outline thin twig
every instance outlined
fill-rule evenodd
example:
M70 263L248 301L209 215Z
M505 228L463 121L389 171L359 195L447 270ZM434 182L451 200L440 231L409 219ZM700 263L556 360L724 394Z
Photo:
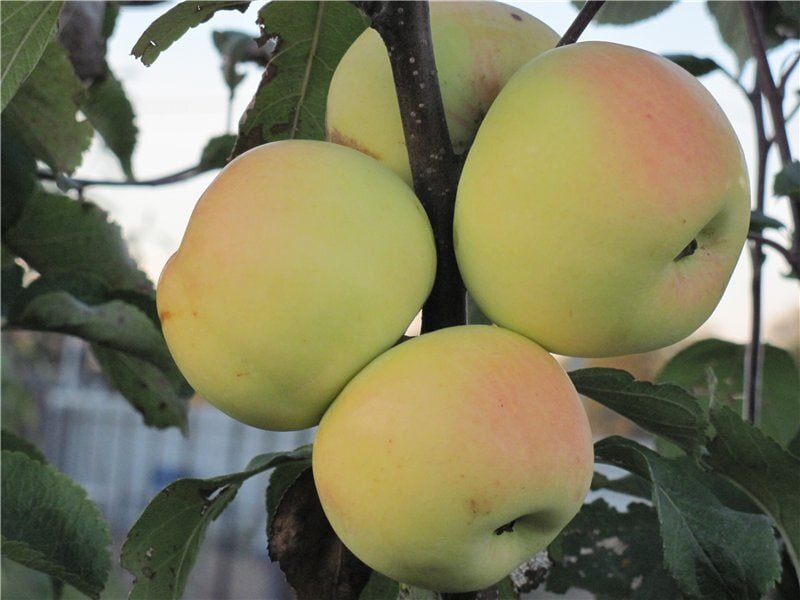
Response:
M560 47L575 43L605 2L605 0L590 0L585 3L572 23L555 47Z
M754 423L760 420L762 370L764 349L762 342L762 291L762 269L765 258L762 245L764 241L757 239L750 250L752 267L751 290L751 319L750 338L745 357L745 369L743 417ZM757 84L753 91L747 94L753 111L758 149L756 192L756 209L763 213L765 206L767 161L771 144L766 135L762 97Z
M786 131L786 123L783 112L783 99L781 91L776 86L771 73L763 40L764 36L762 27L753 0L748 0L742 3L742 9L750 45L757 63L757 73L758 87L769 105L774 131L773 135L785 168L793 161ZM792 194L789 198L794 223L793 240L791 250L793 254L800 254L800 196Z
M750 240L756 242L756 245L762 244L775 250L782 255L794 272L800 273L800 261L797 260L797 257L793 256L791 252L780 243L756 233L749 233L747 237Z
M782 73L778 87L782 96L785 91L786 85L790 77L794 70L800 63L800 51L798 51L792 61L789 65L782 69Z
M206 171L199 166L201 165L196 165L173 174L153 179L145 180L101 180L74 178L64 175L57 176L52 172L40 170L36 172L39 179L66 183L69 187L80 191L87 187L94 186L158 186L180 182L192 178Z
M466 292L456 263L453 245L453 218L456 192L461 162L453 151L445 117L431 39L428 3L409 1L357 2L358 6L372 18L372 27L379 33L387 48L396 88L415 191L425 209L433 228L437 253L437 272L433 289L423 308L421 330L425 332L466 322Z

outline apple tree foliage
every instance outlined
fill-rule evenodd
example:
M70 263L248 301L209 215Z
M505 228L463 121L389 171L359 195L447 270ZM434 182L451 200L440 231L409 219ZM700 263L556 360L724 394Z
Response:
M596 473L592 490L623 498L618 509L601 497L591 498L550 547L496 586L493 597L512 598L539 585L556 594L580 587L602 598L759 598L770 591L778 598L797 597L800 556L800 382L796 357L772 345L762 348L759 425L742 418L751 347L712 338L687 347L671 359L653 384L615 369L584 369L570 373L577 390L654 435L656 450L629 439L611 436L596 443L596 460L628 472L616 480ZM151 427L187 429L187 402L192 392L166 349L155 307L154 286L133 259L117 225L88 197L90 182L71 177L96 132L116 156L129 184L137 184L131 163L138 133L124 84L108 68L103 53L116 21L128 8L118 2L73 3L50 1L4 3L2 10L2 314L4 330L32 330L76 336L89 343L106 378ZM136 577L130 598L179 598L182 593L207 528L233 500L245 479L272 470L265 496L270 559L277 561L300 598L434 598L438 595L375 574L341 545L324 517L310 475L310 447L252 458L242 471L208 479L181 479L170 484L154 498L131 529L122 549L121 564ZM322 139L326 97L333 67L380 9L381 2L292 2L278 0L260 7L258 45L237 31L213 32L231 94L242 79L237 65L251 61L265 67L256 94L240 122L237 134L211 139L194 165L175 176L145 183L156 185L224 166L231 156L268 141L293 138ZM102 596L111 564L109 529L85 490L52 467L31 443L4 429L2 437L2 555L52 577L55 592L67 583L93 599ZM221 10L244 11L250 1L178 2L146 29L131 52L148 66L190 29L202 26ZM708 9L736 60L737 76L729 73L713 58L689 55L668 56L697 77L722 71L743 88L741 70L757 61L740 3L708 2ZM756 207L750 231L765 248L764 230L793 231L795 245L779 249L789 264L789 274L797 276L800 209L800 164L781 149L784 166L772 183L775 194L793 204L795 222L788 226ZM800 35L797 2L754 2L766 52ZM656 17L674 3L668 2L607 2L595 17L597 22L620 25ZM790 65L764 95L785 94ZM470 304L467 320L479 323L484 317Z

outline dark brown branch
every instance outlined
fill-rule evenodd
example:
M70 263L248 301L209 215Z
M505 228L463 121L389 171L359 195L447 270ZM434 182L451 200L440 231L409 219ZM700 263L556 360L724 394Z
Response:
M786 260L793 272L800 274L800 261L797 256L795 256L786 248L780 243L756 233L749 233L747 237L751 241L756 242L756 245L763 245L775 250Z
M465 323L466 319L465 289L456 263L453 245L453 218L456 192L461 162L453 151L446 123L431 39L428 3L409 1L356 2L359 7L372 18L372 26L379 34L387 47L399 103L415 191L426 211L434 231L437 254L437 273L433 289L423 308L422 332Z
M556 47L560 47L575 43L605 2L605 0L588 0L581 9L571 25L561 38Z
M744 398L744 415L750 422L757 423L760 418L761 406L761 385L764 348L762 342L762 295L763 291L762 280L762 269L765 258L762 245L763 241L757 239L750 250L752 267L751 290L751 318L750 339L745 357ZM763 213L765 207L767 162L771 141L767 139L764 120L762 97L757 85L753 91L747 95L752 107L756 130L758 149L756 192L756 209Z
M798 51L791 63L783 70L778 87L781 94L783 96L787 84L790 77L794 70L800 63L800 51Z
M757 64L757 79L760 92L766 100L771 114L774 132L774 139L780 153L783 165L787 166L793 162L786 129L786 123L783 112L783 97L781 91L777 87L772 77L763 40L764 39L763 28L753 1L749 0L742 3L742 9L750 45ZM800 196L794 195L789 197L794 224L792 254L800 254Z

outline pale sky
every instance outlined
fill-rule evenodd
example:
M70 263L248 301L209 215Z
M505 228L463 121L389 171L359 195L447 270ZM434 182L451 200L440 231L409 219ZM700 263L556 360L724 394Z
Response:
M140 180L166 175L196 164L207 139L226 132L227 89L220 73L220 58L210 37L213 30L238 30L257 36L256 13L262 3L254 1L245 15L235 11L221 11L210 21L190 31L160 56L149 69L130 55L130 50L148 24L169 8L163 4L122 9L108 52L109 62L133 103L139 129L138 144L133 158L134 172ZM105 208L122 227L142 267L156 280L168 256L176 250L194 204L214 176L211 172L182 183L154 188L90 188L86 196ZM703 2L683 1L654 18L631 27L589 26L581 40L605 40L632 45L657 53L685 53L711 57L731 71L736 71L734 55L724 47ZM798 347L800 334L797 330L798 284L781 276L786 270L783 259L767 248L763 304L768 341ZM711 318L694 337L718 336L737 342L747 341L750 315L750 260L744 252L724 298ZM736 87L722 74L715 73L701 79L728 115L742 143L753 179L755 163L755 139L749 105ZM577 12L568 2L519 2L512 3L542 20L562 34ZM92 179L123 178L115 158L96 140L76 175ZM233 113L235 122L244 110L258 84L260 70L252 65L237 92ZM771 199L766 206L769 213L789 224L791 218L785 200ZM775 68L800 45L787 43L771 57ZM797 117L790 124L789 138L796 158L800 134ZM753 68L745 70L745 80L750 86ZM800 88L797 70L790 89ZM776 152L770 165L776 170L779 165Z

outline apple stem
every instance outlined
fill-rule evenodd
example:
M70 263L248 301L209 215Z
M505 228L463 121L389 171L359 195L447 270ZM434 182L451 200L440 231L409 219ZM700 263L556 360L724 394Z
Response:
M456 262L453 243L453 220L456 192L462 161L454 152L446 122L431 38L428 2L400 1L384 2L354 2L372 21L372 26L379 34L387 47L398 98L415 191L427 214L432 225L437 251L437 272L432 291L422 309L422 333L466 323L466 300L465 289Z
M560 47L575 43L605 2L605 0L589 0L583 6L570 26L555 47Z

